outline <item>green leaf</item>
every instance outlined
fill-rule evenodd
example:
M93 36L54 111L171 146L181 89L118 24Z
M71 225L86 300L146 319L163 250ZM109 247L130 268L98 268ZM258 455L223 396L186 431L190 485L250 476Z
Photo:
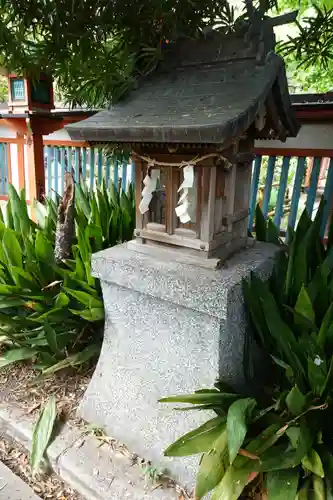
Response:
M56 418L56 401L55 396L51 396L48 401L46 405L42 411L33 432L32 444L32 448L30 460L32 471L34 473L38 471L39 467L49 443L51 437L55 422Z
M248 463L246 467L238 469L231 465L227 470L219 484L212 493L211 500L238 500L246 485L248 484L251 472L252 472L251 467L253 465ZM253 467L255 469L254 464Z
M222 404L226 403L229 405L239 398L239 395L230 393L211 393L210 391L206 393L197 393L184 395L172 396L160 399L159 402L168 403L179 403L202 404Z
M35 349L31 349L26 347L22 347L22 348L13 349L8 351L2 356L0 358L0 368L2 368L8 365L16 362L34 358L36 356L37 352Z
M244 399L240 399L234 402L230 407L228 411L227 421L228 441L230 464L234 461L245 438L247 430L247 422L250 417L253 410L256 405L256 401L252 398L246 398Z
M293 416L297 416L301 414L304 410L307 402L306 398L299 389L297 385L295 385L290 391L287 396L286 399L286 404L289 411Z
M47 239L43 232L39 230L36 234L35 247L36 255L38 259L39 260L44 263L48 264L50 267L54 262L54 252L52 243Z
M313 480L313 487L314 497L313 495L314 500L327 500L327 498L325 488L325 483L321 476L320 478L318 475L314 474L312 478Z
M280 358L288 364L292 369L298 381L298 384L304 385L305 373L300 357L303 353L300 351L293 332L286 323L282 320L280 312L273 296L268 291L265 296L260 298L266 322L271 334L274 339L277 351L277 352L273 354Z
M2 243L5 254L8 261L8 264L13 266L22 267L22 252L21 247L15 234L12 230L6 229L3 236Z
M79 316L86 320L91 322L104 320L105 316L105 312L103 307L98 307L100 308L94 308L83 310L77 310L69 309L69 311L73 314L77 316Z
M57 309L63 308L68 306L69 302L70 302L68 297L67 296L64 292L60 292L57 296L54 305L54 307Z
M310 471L322 478L325 476L322 462L318 453L312 448L305 458L302 461L303 468Z
M42 371L42 376L38 377L37 380L41 379L45 377L53 374L63 369L70 367L74 367L83 364L92 358L98 355L100 351L100 344L94 344L88 346L80 352L69 356L66 359L62 360L46 369Z
M290 427L285 431L290 440L291 444L296 451L295 461L292 466L298 465L301 461L307 454L311 448L313 444L314 438L313 431L309 427L305 421L301 421L300 427Z
M332 325L333 321L333 302L328 309L323 319L317 338L318 345L322 348L324 348L328 333L331 325Z
M15 283L17 285L21 288L34 289L39 288L38 285L36 278L29 272L19 267L14 266L10 266L10 272Z
M259 335L261 343L264 346L266 342L266 336L267 328L265 320L260 301L256 299L261 296L260 290L266 285L259 279L252 275L250 283L243 281L243 288L246 304L249 310L249 312L255 328L255 332Z
M45 229L47 224L46 225L47 219L47 211L46 207L42 203L37 200L33 200L33 207L35 211L37 221L39 226L43 229Z
M12 212L11 202L12 201L8 200L6 210L6 225L8 229L10 229L14 230L14 222Z
M98 299L91 295L86 292L81 291L77 290L73 290L67 287L64 287L64 290L70 295L75 298L78 302L82 304L86 307L90 309L103 307L103 303L102 300Z
M308 358L308 377L309 381L312 391L315 396L320 397L322 394L326 386L327 370L326 362L318 356L313 360L312 358Z
M279 245L281 244L280 239L279 229L277 227L270 218L269 220L268 218L267 230L267 234L266 239L267 237L267 242L270 243L277 245Z
M305 289L304 285L303 285L298 295L295 307L295 311L299 314L305 317L310 321L314 323L315 323L315 315L312 304L306 289Z
M75 192L76 204L79 208L84 214L87 220L88 220L90 216L91 210L88 198L87 197L84 193L82 188L80 184L76 184L75 188Z
M58 354L59 352L57 341L57 336L55 331L48 322L46 318L44 321L44 330L46 339L48 344L50 348L53 353Z
M8 195L10 200L12 212L15 231L27 235L30 233L31 228L31 224L27 208L27 204L25 200L23 201L18 194L13 185L9 184L8 187Z
M267 481L267 485L268 495L269 500L295 500L296 495L298 487L300 472L298 468L294 469L285 470L277 471L271 471L267 473L266 477Z
M293 377L293 372L290 366L282 360L271 355L271 357L276 364L285 370L286 376L290 381Z
M201 460L199 469L196 480L196 486L195 490L196 494L196 498L200 499L219 484L229 464L228 461L228 439L226 426L225 426L220 435L213 444L212 448L208 452L204 454Z
M217 417L210 420L196 429L184 435L168 447L164 452L164 456L186 456L206 452L210 450L213 444L220 434L224 431L226 419L225 417Z
M259 241L265 242L267 241L267 237L266 222L265 218L259 204L256 205L255 220L255 231L256 239Z

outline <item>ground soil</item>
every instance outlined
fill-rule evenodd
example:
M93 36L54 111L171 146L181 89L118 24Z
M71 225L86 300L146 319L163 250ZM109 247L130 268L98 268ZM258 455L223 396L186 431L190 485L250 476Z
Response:
M58 414L62 421L76 424L80 423L76 415L78 405L86 389L94 369L94 367L77 372L62 372L48 379L36 384L35 380L38 373L28 364L9 365L0 370L0 402L14 404L24 409L25 413L37 417L51 394L56 395ZM18 476L22 479L44 500L84 500L75 491L70 488L55 474L39 474L33 477L29 463L29 456L26 450L17 443L0 436L0 460Z
M0 402L13 403L24 409L26 414L37 415L51 395L55 395L57 402L57 410L61 420L77 422L76 411L93 373L94 367L89 368L81 371L74 371L65 370L54 375L50 378L36 383L35 380L39 372L32 369L31 365L22 363L7 366L0 370Z

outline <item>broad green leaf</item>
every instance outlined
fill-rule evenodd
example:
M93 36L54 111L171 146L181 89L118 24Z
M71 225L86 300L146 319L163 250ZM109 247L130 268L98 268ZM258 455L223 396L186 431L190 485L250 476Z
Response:
M267 236L266 221L262 211L259 204L257 204L255 214L255 231L256 239L259 241L266 242L267 240Z
M271 355L271 357L276 364L285 370L286 376L288 379L292 379L293 377L293 372L290 366L282 360L276 357Z
M6 226L9 230L10 229L14 230L14 222L12 212L12 210L11 203L10 198L7 203L6 212Z
M307 454L311 448L313 444L314 438L313 431L309 427L305 421L301 421L300 426L298 427L290 427L286 430L286 434L287 434L293 447L296 451L295 461L293 465L298 465L301 461Z
M196 494L196 498L200 499L219 484L224 474L226 469L229 465L228 458L228 439L226 425L220 435L213 444L211 449L202 456L199 469L196 480L196 486L195 490Z
M4 355L0 357L0 368L2 368L8 365L16 362L34 358L36 356L37 352L35 349L31 349L26 347L22 347L22 348L13 349L8 351L4 353Z
M333 357L331 357L331 360L329 364L329 367L327 375L321 395L322 395L327 392L330 388L332 383L333 377ZM333 469L332 472L333 474Z
M296 452L296 450L291 450L284 444L277 444L267 449L260 457L260 469L262 472L275 471L289 469L295 467L301 463L301 458Z
M318 453L312 448L305 458L302 461L303 468L310 471L322 478L323 478L325 474L324 473L323 465L320 457Z
M306 396L302 394L297 385L295 385L290 391L287 396L286 399L286 404L288 409L290 413L294 416L300 415L304 410L306 405Z
M46 227L47 214L47 210L45 206L40 202L38 200L34 200L33 203L33 207L35 211L37 221L39 226L43 229Z
M88 198L87 197L84 193L82 188L80 184L75 185L75 192L76 204L79 208L84 214L87 219L89 219L91 211L91 209Z
M327 375L327 369L326 362L316 355L315 359L308 358L308 377L311 388L314 395L320 397L325 388Z
M30 460L32 471L34 473L38 471L39 467L49 443L51 437L55 422L56 418L56 401L55 396L51 396L48 401L46 405L42 411L34 429L32 441L32 448Z
M305 484L297 493L295 500L309 500L309 481L306 481Z
M256 401L252 398L246 398L244 399L240 399L234 402L229 408L227 418L227 423L228 443L230 464L234 461L245 438L247 430L247 423L256 404Z
M25 302L24 300L20 299L13 298L7 297L0 297L0 309L5 309L13 307L18 308L16 307L24 306Z
M103 307L98 307L100 308L94 308L83 310L77 310L69 309L69 311L73 314L77 316L79 316L86 320L91 322L104 320L105 316L105 312Z
M229 405L239 398L239 395L230 393L211 393L210 391L207 393L197 393L184 395L172 396L160 399L159 402L168 403L179 403L202 404L221 404L227 403L229 408Z
M211 500L238 500L245 487L251 479L255 479L254 478L251 473L253 470L251 469L252 465L249 460L247 464L244 468L236 468L231 465L227 470L218 486L214 490L211 497ZM255 467L253 464L253 468L255 472Z
M64 287L64 290L70 295L75 298L78 302L82 304L86 307L91 309L94 308L100 308L104 305L103 304L102 300L98 299L91 295L86 292L85 292L78 290L73 290L67 287Z
M279 229L277 227L270 218L269 220L268 218L267 230L266 234L267 242L272 244L279 245L281 244L280 239Z
M98 355L100 351L100 345L94 344L87 347L80 352L69 356L66 359L62 360L46 369L42 371L42 376L37 378L39 379L53 374L65 368L77 366L83 364L92 358Z
M261 298L261 302L266 322L270 332L274 339L277 349L276 356L283 359L288 364L289 364L295 374L299 384L304 384L305 372L300 357L303 353L299 351L299 347L297 343L293 332L286 323L282 320L280 312L272 295L267 292L265 296Z
M21 287L19 288L34 289L39 288L38 285L36 278L29 272L19 267L14 266L10 266L10 272L12 276L13 280L17 286Z
M225 417L217 417L210 420L196 429L184 435L167 448L164 453L165 456L186 456L206 452L210 450L213 444L220 435L224 431L226 419Z
M319 475L314 474L312 477L313 481L313 491L314 495L313 496L314 500L327 500L325 485L323 478L318 476Z
M8 229L7 228L3 236L2 243L5 254L9 265L13 266L22 267L22 252L21 247L15 234L12 230Z
M38 259L42 262L48 264L50 267L54 262L54 251L52 243L46 238L42 231L38 230L36 234L35 247L36 255Z
M243 290L247 307L248 307L251 318L255 327L255 332L259 335L262 345L265 345L266 341L266 334L267 328L265 320L260 301L258 299L258 295L260 298L258 287L258 282L259 278L255 279L252 275L250 283L244 280L243 283ZM260 285L265 286L261 281Z
M268 495L269 500L295 500L296 494L297 492L300 473L299 468L286 470L278 471L272 471L268 472L266 477L267 481L267 485Z
M303 285L298 295L295 307L295 311L299 314L305 317L310 321L314 323L315 323L315 315L312 304L307 291Z
M44 321L44 330L46 339L49 346L52 352L55 354L59 353L59 351L57 341L57 336L55 331L52 327L48 322L46 318Z
M54 305L54 307L57 309L66 307L69 303L70 302L68 297L67 296L64 292L60 292L57 296Z
M322 348L324 348L328 333L330 328L333 323L333 302L328 309L321 324L321 326L317 337L318 345Z
M25 200L23 201L18 194L13 185L9 184L8 189L8 195L10 200L12 212L15 231L19 232L17 233L29 234L31 229L31 225L29 215L28 216L27 204Z
M307 285L308 279L308 266L306 250L305 246L300 242L296 239L295 242L296 247L295 254L293 262L293 273L294 271L292 286L292 293L290 297L291 301L297 298L300 292L303 285Z

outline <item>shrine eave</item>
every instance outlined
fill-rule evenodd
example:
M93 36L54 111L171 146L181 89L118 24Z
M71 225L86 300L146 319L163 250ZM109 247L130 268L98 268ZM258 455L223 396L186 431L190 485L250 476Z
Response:
M211 59L186 62L172 67L165 67L150 79L146 79L123 101L82 121L66 127L72 139L91 142L130 143L208 144L221 146L248 132L251 126L251 135L263 138L279 138L283 140L297 135L299 128L291 104L283 59L271 51L263 63L258 64L254 57L216 57L216 42L214 55ZM256 130L256 121L259 115L264 113L270 125L262 130Z

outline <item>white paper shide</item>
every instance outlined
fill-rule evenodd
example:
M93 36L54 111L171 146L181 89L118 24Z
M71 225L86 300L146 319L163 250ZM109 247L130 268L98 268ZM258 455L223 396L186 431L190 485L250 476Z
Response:
M159 175L159 170L155 170L151 167L155 166L151 163L148 167L148 171L146 176L143 181L144 187L141 194L141 201L139 205L139 209L141 214L145 213L149 210L149 206L153 196L153 192L156 190L157 182Z
M177 207L175 209L177 217L179 217L181 223L185 224L191 221L191 218L189 214L189 189L193 187L194 183L194 169L193 165L188 165L182 168L184 178L182 183L177 192L181 192L180 197L178 201Z

